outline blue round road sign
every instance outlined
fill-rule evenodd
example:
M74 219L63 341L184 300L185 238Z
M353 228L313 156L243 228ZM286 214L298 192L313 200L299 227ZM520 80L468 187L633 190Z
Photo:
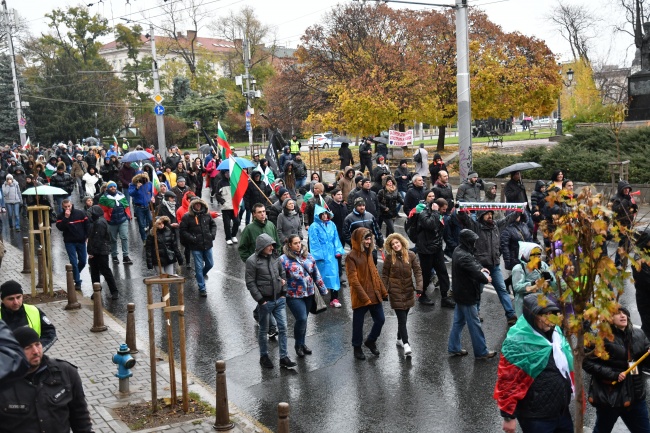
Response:
M161 105L156 105L154 108L154 113L157 115L163 115L165 112L165 108Z

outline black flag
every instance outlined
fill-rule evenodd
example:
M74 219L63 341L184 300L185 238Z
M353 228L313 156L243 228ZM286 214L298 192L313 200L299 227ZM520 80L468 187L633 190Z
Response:
M277 161L277 156L271 140L270 139L268 147L265 154L265 158L267 159L268 165L275 173L280 173L278 159Z

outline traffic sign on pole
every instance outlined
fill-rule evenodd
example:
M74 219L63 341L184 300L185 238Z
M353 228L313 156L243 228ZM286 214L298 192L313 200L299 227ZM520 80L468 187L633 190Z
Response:
M20 126L23 127L25 126L27 122L25 118L20 118L19 123Z
M152 98L156 104L161 104L164 99L160 94L157 94L152 97Z
M164 107L161 105L156 105L154 108L154 113L157 115L164 115L165 111Z

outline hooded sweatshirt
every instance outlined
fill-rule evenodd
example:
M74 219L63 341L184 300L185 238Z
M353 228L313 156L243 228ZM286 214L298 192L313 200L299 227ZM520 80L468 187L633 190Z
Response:
M208 206L206 202L200 199L196 199L191 202L188 210L181 220L179 228L182 244L191 250L198 251L207 251L212 248L214 240L216 236L217 228L215 221L211 216L208 210ZM197 202L201 205L198 211L193 208Z
M638 209L638 204L634 203L629 193L625 194L623 189L631 188L630 184L627 181L621 180L618 183L617 193L612 200L612 211L616 214L616 218L620 223L626 227L631 227Z
M295 234L299 235L301 240L303 239L302 230L302 221L301 216L297 211L295 201L290 198L283 200L282 207L282 212L278 215L277 224L277 232L280 243L284 244L289 235ZM290 201L294 201L294 209L290 211L287 209L287 205Z
M282 280L285 273L279 258L272 254L267 255L262 252L267 246L272 245L277 249L277 243L272 237L265 233L261 233L255 240L255 253L246 259L246 269L245 276L246 286L254 300L260 305L270 301L275 301L281 297L286 295L287 287L282 284Z
M538 280L544 276L550 277L549 282L550 287L557 293L557 282L554 274L549 271L549 266L538 256L531 264L530 255L535 248L541 253L541 247L537 244L530 242L519 242L519 250L518 259L519 263L512 268L512 281L515 298L514 303L515 312L519 317L523 312L524 297L530 293L525 290L532 285Z

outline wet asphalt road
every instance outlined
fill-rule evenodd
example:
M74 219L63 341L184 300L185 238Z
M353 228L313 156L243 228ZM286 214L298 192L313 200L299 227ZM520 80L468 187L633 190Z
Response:
M405 359L402 349L396 346L397 320L388 303L384 304L386 320L378 345L381 355L376 358L366 350L367 361L358 361L351 355L351 311L347 286L342 289L342 307L308 318L307 343L315 354L299 360L295 371L279 369L277 342L269 342L270 355L276 366L272 371L260 368L256 326L251 314L255 304L244 285L244 267L234 246L227 246L223 237L222 222L219 217L217 238L213 249L215 266L209 274L207 298L200 298L192 271L181 270L180 274L188 277L185 289L187 350L188 369L212 387L215 382L214 362L219 359L227 360L228 398L240 408L273 430L277 424L277 403L285 401L291 404L291 432L501 432L501 419L492 395L496 378L498 358L485 361L473 360L468 333L464 331L463 344L471 356L456 358L447 356L447 340L453 317L453 310L440 308L438 291L434 295L435 307L416 306L410 313L408 327L414 357ZM120 300L113 301L104 296L104 307L120 320L126 321L126 303L136 303L136 329L139 337L146 341L148 330L145 287L141 280L155 273L146 269L142 244L137 233L137 223L132 221L130 231L130 255L135 264L128 266L111 264L120 290ZM487 288L483 298L481 313L485 320L483 326L489 349L498 351L507 331L503 310L493 291ZM54 278L65 278L64 269L67 259L60 233L53 227ZM163 314L156 310L156 328L157 346L167 351ZM631 308L634 323L640 323L634 301L634 288L630 285L623 299ZM293 317L287 310L290 357L297 359L293 347ZM5 223L4 238L20 248L21 233L10 232ZM83 271L83 292L88 298L92 292L88 269ZM586 426L593 427L594 413L589 409ZM627 431L620 420L615 432ZM369 332L371 321L368 314L365 331ZM177 334L174 355L179 359ZM171 298L176 302L176 291Z

